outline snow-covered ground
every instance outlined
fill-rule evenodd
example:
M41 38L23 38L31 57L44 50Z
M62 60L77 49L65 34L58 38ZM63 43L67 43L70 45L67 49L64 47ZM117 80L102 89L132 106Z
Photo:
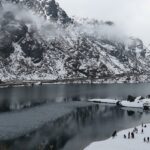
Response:
M112 104L116 104L119 100L113 99L90 99L87 101L91 102L104 103Z
M95 142L91 144L86 148L84 150L115 150L149 150L150 148L150 142L147 141L147 137L150 137L150 124L145 125L148 127L144 128L146 127L142 127L142 125L137 127L138 131L138 133L134 133L134 139L130 138L129 140L128 138L128 134L129 132L132 133L134 128L128 129L117 133L117 136L113 138L112 137L108 139L103 141ZM144 142L144 138L146 138L146 142ZM126 135L126 139L125 140L124 135ZM143 133L141 132L142 130L143 128Z
M119 101L120 106L124 107L133 108L139 108L143 109L145 107L143 106L148 106L150 109L150 99L149 98L141 99L141 96L140 96L136 98L134 102L126 101L128 100L124 100L120 101L122 100L110 99L90 99L87 101L91 102L102 103L113 104L117 104Z
M145 104L150 104L150 99L147 98L143 99L139 99L142 97L137 97L134 102L125 101L121 101L119 102L121 106L126 107L138 108L142 108L142 110Z

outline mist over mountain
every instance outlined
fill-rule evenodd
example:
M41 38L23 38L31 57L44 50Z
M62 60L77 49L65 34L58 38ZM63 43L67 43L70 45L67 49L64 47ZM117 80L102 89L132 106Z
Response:
M128 35L122 31L121 28L111 21L102 21L80 18L70 18L67 14L59 5L55 0L2 0L0 4L0 69L0 76L1 80L35 80L77 78L101 78L107 76L113 76L119 74L124 74L124 80L130 80L127 74L140 74L149 71L149 49L145 47L141 39L126 36ZM147 75L146 77L142 80L147 80Z

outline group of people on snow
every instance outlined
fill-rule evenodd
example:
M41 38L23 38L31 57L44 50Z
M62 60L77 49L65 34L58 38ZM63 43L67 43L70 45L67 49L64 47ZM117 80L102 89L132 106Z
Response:
M128 132L127 136L126 134L123 135L124 139L134 139L135 138L135 134L138 134L139 130L138 132L138 128L135 127L132 132ZM146 126L148 125L145 125L142 123L141 135L142 134L144 133L144 128L148 127ZM150 137L144 137L143 141L149 143L150 141ZM113 139L116 135L117 137L117 131L115 130L112 135Z
M134 136L134 132L128 132L128 138L129 140L130 138L134 139L135 135ZM126 139L127 137L125 133L124 135L124 139Z

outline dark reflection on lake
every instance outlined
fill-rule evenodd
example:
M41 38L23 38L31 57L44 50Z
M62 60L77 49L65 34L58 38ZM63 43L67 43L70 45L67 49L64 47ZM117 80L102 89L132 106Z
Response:
M140 96L138 95L145 96L149 94L150 94L150 84L148 83L145 83L141 84L110 84L92 85L88 84L70 85L72 84L66 85L46 85L40 86L28 87L8 88L0 89L0 102L4 100L10 101L13 102L32 101L43 101L48 100L52 102L71 101L86 100L89 98L106 98L111 97L116 98L120 98L124 99L129 95Z
M85 108L79 109L76 111L62 118L61 118L54 122L46 125L40 129L33 133L21 138L11 141L6 141L4 145L9 145L10 150L15 150L19 149L24 150L34 150L39 148L40 146L40 150L48 150L53 147L53 150L82 150L90 143L94 141L101 140L103 140L110 137L112 134L114 130L119 130L131 127L133 127L144 122L144 123L149 122L150 118L150 116L148 112L142 112L142 110L138 110L138 109L134 111L118 108L120 107L104 105L99 105L99 107L94 108L88 107L90 108Z

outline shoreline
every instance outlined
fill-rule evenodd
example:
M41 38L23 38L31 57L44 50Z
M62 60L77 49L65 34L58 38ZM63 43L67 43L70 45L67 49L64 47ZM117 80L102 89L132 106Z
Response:
M140 95L139 97L135 97L134 101L125 100L113 99L88 99L88 102L97 103L112 104L116 106L127 108L131 108L132 109L137 108L145 110L150 110L150 98L144 97L146 98L142 98Z
M127 82L123 81L115 81L111 80L110 82L110 80L104 81L97 79L92 79L94 80L88 79L84 79L85 78L81 79L70 79L54 80L16 80L4 81L1 83L0 84L0 88L17 87L27 87L41 85L46 85L50 84L48 85L57 84L135 84L146 83L150 83L149 81L131 81Z

